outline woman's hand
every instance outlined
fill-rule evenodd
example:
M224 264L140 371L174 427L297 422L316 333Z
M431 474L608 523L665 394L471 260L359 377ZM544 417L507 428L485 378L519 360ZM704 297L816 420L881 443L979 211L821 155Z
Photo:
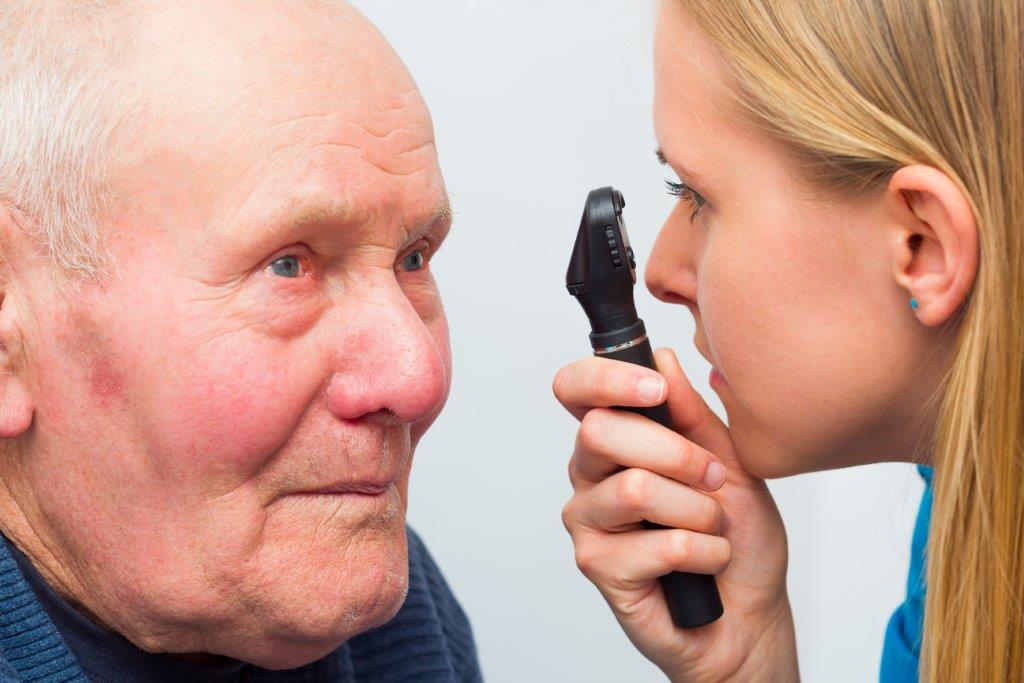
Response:
M786 590L787 543L782 521L765 483L749 474L736 459L727 427L689 384L673 352L663 348L654 355L660 373L619 361L590 357L562 368L552 384L557 398L581 423L568 471L575 492L563 511L563 522L572 537L579 569L598 587L633 644L675 681L736 680L789 681L798 679L793 623ZM672 570L716 575L725 610L723 618L698 629L679 629L673 625L658 579ZM674 431L633 413L608 408L612 406L648 407L660 404L667 398ZM645 520L673 528L661 530L642 528Z

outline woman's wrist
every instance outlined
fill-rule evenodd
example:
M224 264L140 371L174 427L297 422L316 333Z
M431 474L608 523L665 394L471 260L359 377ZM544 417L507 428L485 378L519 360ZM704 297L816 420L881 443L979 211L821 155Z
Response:
M748 681L768 681L782 683L794 683L800 680L798 665L794 622L787 596L777 615L768 622L754 646L737 671L725 680L733 682Z
M703 675L690 668L677 672L664 671L672 683L737 683L749 681L787 683L797 682L800 678L796 650L795 628L788 597L783 596L780 606L762 621L763 626L757 627L758 620L751 620L749 628L757 634L747 654L736 668L729 672L716 672Z

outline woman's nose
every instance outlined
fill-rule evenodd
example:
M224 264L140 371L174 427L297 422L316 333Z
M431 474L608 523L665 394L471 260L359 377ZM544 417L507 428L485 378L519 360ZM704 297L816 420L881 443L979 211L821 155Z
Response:
M685 305L695 312L696 306L696 264L700 247L696 241L690 224L680 225L680 220L687 221L681 206L677 206L666 220L654 244L645 272L645 283L649 291L658 299L666 302Z
M378 296L358 307L357 321L350 316L357 311L347 310L348 323L359 327L358 333L342 333L337 354L338 361L327 391L329 408L339 419L354 420L382 411L393 415L393 419L411 425L434 415L440 408L448 393L448 355L446 343L436 338L397 285L392 283L393 291L383 297ZM443 326L443 319L435 324Z

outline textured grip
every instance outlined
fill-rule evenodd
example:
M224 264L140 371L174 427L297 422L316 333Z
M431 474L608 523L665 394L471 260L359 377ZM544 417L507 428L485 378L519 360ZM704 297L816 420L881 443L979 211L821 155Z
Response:
M723 614L724 610L714 576L680 572L671 572L660 579L670 613L676 626L683 628L695 628L715 621ZM652 349L647 339L635 345L599 356L631 363L656 370ZM648 408L620 407L622 409L642 415L666 427L672 428L667 403ZM645 527L653 529L667 528L650 522L644 522Z

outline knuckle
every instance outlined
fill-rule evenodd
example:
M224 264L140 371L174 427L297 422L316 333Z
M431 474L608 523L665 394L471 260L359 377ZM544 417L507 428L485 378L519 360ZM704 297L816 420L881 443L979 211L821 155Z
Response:
M571 366L565 366L557 371L552 381L552 391L557 398L561 399L565 399L568 393L568 386Z
M688 531L675 529L665 535L663 543L663 552L666 559L675 562L691 559L694 552L694 548L693 537Z
M618 504L622 509L636 513L642 513L646 508L651 486L651 478L645 471L634 468L621 472L616 483L615 497Z
M575 546L575 561L578 568L588 578L593 577L596 573L599 560L599 555L590 543L579 542Z
M574 540L580 527L584 525L581 521L580 516L580 498L577 496L572 496L562 507L562 524Z
M561 513L561 518L563 525L568 532L572 535L575 525L575 521L576 517L574 504L575 498L568 501L563 507Z
M599 452L606 430L606 425L609 418L604 410L595 408L587 412L582 419L578 432L578 443L585 449L592 452Z
M689 479L697 472L700 458L697 457L694 446L690 441L681 437L676 442L675 451L673 456L674 462L674 468L676 472L681 473Z

